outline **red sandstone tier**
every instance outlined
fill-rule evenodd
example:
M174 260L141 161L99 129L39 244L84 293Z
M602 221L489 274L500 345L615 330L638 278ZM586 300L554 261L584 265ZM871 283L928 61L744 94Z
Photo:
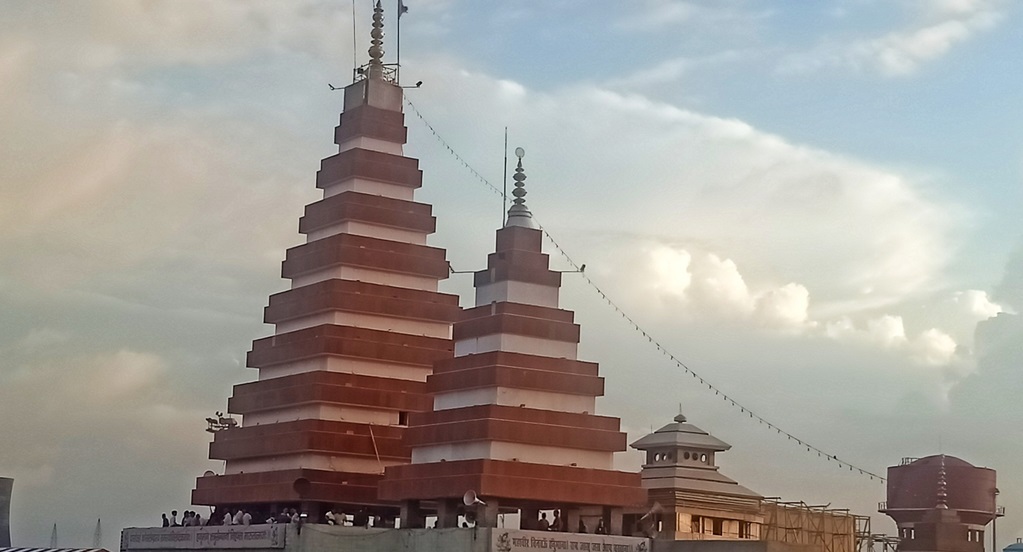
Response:
M410 449L403 441L401 428L389 426L376 426L338 421L307 419L244 427L236 430L218 433L210 448L210 459L232 460L312 453L361 457L380 461L382 470L384 464L407 463L410 458Z
M358 178L415 189L422 186L422 171L418 169L418 160L388 153L357 148L348 150L322 160L316 179L316 185L320 188L327 188L349 179Z
M381 410L404 411L422 411L430 408L431 398L426 392L425 382L325 371L312 371L277 378L236 385L233 396L229 401L230 411L245 415L253 413L279 409L285 406L305 405L314 403L358 407L373 407Z
M330 279L272 295L264 313L264 322L274 324L314 314L334 311L395 317L451 324L459 313L458 296L350 280Z
M494 405L481 405L468 407L421 413L414 415L405 437L408 446L412 447L452 443L485 442L501 442L525 445L565 448L594 451L613 452L624 450L627 444L626 434L618 431L618 420L613 418L593 421L587 419L590 415ZM599 427L609 420L615 421L613 428Z
M337 266L343 265L381 271L406 274L441 280L447 277L450 269L443 249L352 234L337 234L298 246L289 249L282 265L282 277L291 278Z
M433 362L452 357L451 342L447 339L419 336L362 328L325 324L253 341L253 348L248 354L248 367L259 368L321 356L336 356L429 367Z
M456 357L436 362L433 374L427 378L427 390L432 393L492 387L499 387L532 390L543 390L573 395L600 396L604 395L604 379L598 376L597 364L574 360L499 351L494 351Z
M499 497L509 502L540 504L625 506L638 506L646 504L646 491L640 487L640 474L615 471L486 459L478 459L425 464L414 464L389 467L386 478L380 482L380 495L382 499L401 500L460 499L465 491L472 490L485 501L490 497Z
M341 144L354 138L366 137L393 143L404 144L407 140L407 130L404 124L404 115L399 111L383 109L364 104L347 110L340 116L340 123L335 129L335 143Z
M306 206L305 214L300 220L299 227L300 233L307 234L342 222L358 222L419 232L425 234L431 234L435 231L436 221L430 205L395 199L353 191L345 191Z
M280 503L316 502L371 506L385 504L377 495L377 486L383 475L300 468L271 471L202 477L198 478L192 497L192 504L225 505L248 505L271 502Z
M512 366L529 369L580 375L597 376L599 367L597 363L573 359L548 357L528 354L503 351L490 351L446 359L437 361L434 365L434 373L438 374L492 366Z

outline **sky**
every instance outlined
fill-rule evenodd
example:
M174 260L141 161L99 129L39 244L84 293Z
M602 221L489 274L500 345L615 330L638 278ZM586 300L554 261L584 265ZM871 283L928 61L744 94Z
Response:
M683 411L690 421L734 446L717 458L723 472L763 495L840 507L873 517L873 532L894 534L893 524L875 511L885 485L809 452L701 385L607 305L590 281L665 350L731 398L793 436L876 475L905 458L947 453L1000 472L999 548L1023 536L1023 406L1023 216L1023 58L1019 57L1021 7L1007 0L823 0L818 2L631 0L408 0L401 26L402 84L424 83L407 92L408 155L419 158L425 182L416 199L433 204L439 227L430 244L445 248L455 270L482 269L502 216L502 200L483 181L502 187L505 127L512 147L524 147L529 208L562 249L545 242L555 270L586 264L585 276L565 274L561 301L583 327L579 358L599 362L607 384L599 413L620 417L631 442ZM252 340L273 333L260 319L269 294L288 288L279 271L285 249L303 242L296 225L304 205L319 199L314 178L321 158L331 155L342 95L326 86L349 84L354 64L367 60L370 1L362 0L350 1L169 0L1 1L0 34L0 353L0 476L15 477L12 529L15 546L46 546L55 522L60 546L90 546L97 519L102 519L104 546L115 551L120 527L155 525L163 512L187 510L195 476L224 466L208 459L204 417L224 408L233 384L256 379L243 362ZM471 302L471 278L454 274L442 287ZM386 6L387 61L396 61L394 6ZM617 458L620 469L637 470L642 459L633 451Z

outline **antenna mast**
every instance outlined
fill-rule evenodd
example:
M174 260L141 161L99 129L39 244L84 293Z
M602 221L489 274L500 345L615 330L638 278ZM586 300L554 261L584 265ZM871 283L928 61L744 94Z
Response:
M353 41L353 68L352 73L354 81L358 67L357 50L358 50L357 43L357 29L356 6L356 0L352 0L352 12L353 34L352 33Z
M397 4L396 31L396 61L395 76L396 84L400 87L400 22L404 7L402 0L396 0Z
M504 180L504 185L502 199L502 227L507 223L507 192L508 170L508 129L507 125L504 129L504 166L503 170Z

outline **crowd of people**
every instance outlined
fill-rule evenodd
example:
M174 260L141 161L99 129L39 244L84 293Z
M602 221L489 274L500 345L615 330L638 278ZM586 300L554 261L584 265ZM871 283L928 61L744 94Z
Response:
M295 508L284 507L266 512L242 508L214 507L208 518L203 518L198 512L190 511L184 511L179 521L177 510L172 510L169 518L166 513L162 514L162 527L215 526L219 526L288 523L320 523L332 525L343 525L359 527L369 527L371 522L371 515L364 509L350 515L333 509L328 509L321 520L308 520L305 513L301 513Z
M202 526L207 525L207 520L204 520L199 513L192 511L184 511L180 522L177 518L178 514L177 510L172 510L169 519L166 513L162 514L162 527L169 527L196 526Z
M301 513L295 508L284 507L269 512L251 511L243 508L213 507L209 518L203 518L198 512L185 510L179 522L177 510L172 510L169 518L166 513L162 514L162 527L169 527L250 525L255 524L319 523L342 526L369 527L371 522L371 515L364 509L350 515L333 509L327 510L321 520L308 521L305 513ZM567 523L560 510L554 510L552 518L548 519L547 512L541 512L538 519L533 520L531 530L568 532ZM600 518L593 532L597 534L608 534L603 518ZM576 532L585 533L590 532L584 521L580 518ZM469 527L468 522L463 522L463 527Z

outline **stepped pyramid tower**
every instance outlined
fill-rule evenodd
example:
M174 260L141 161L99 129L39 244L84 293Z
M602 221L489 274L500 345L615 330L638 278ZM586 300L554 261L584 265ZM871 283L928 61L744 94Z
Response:
M433 411L412 414L406 438L412 449L412 464L389 466L380 488L381 497L402 502L402 526L421 526L426 511L436 511L438 527L456 527L459 514L475 515L480 524L495 528L498 513L520 512L522 528L536 528L541 510L560 509L565 530L576 531L582 520L592 533L603 518L606 529L621 535L622 507L647 503L639 474L613 471L613 453L626 449L626 437L617 418L594 415L596 397L603 395L604 385L596 363L576 360L581 327L574 323L574 313L558 308L562 273L550 270L548 256L541 251L542 235L525 204L524 172L519 148L513 201L505 226L496 232L496 251L489 255L487 268L475 273L476 306L463 311L453 327L454 357L438 360L426 382L433 397Z
M452 357L451 325L458 312L458 296L438 293L438 282L450 274L444 250L425 244L436 225L430 205L414 202L414 193L423 181L417 160L402 155L407 132L402 111L403 92L394 77L395 66L382 64L383 12L378 1L374 10L369 63L357 71L355 82L344 89L344 111L334 136L340 152L323 160L315 182L324 198L307 206L298 226L307 242L287 251L281 275L291 281L291 289L271 296L263 320L276 326L273 336L254 341L247 358L248 366L259 370L258 381L236 385L227 409L243 417L242 425L216 432L209 457L226 461L224 474L198 477L192 503L230 508L244 507L257 515L268 515L282 507L296 507L317 520L327 507L393 518L398 509L377 498L377 485L386 467L410 462L410 449L401 441L410 413L429 409L432 403L425 386L434 362Z

